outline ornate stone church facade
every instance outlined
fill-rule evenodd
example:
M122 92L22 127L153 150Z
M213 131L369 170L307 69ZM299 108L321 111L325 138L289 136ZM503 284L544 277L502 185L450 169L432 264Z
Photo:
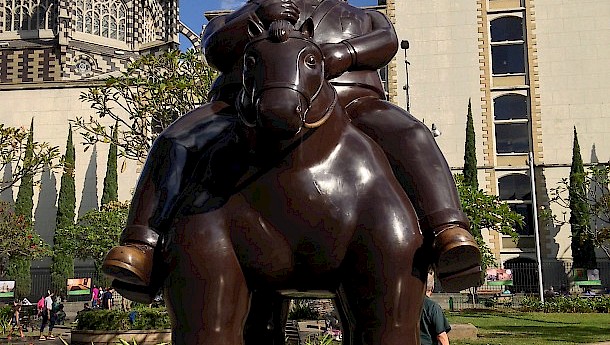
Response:
M0 83L7 84L50 82L81 80L125 69L130 60L139 55L178 46L179 27L177 2L153 0L135 1L107 0L0 0Z

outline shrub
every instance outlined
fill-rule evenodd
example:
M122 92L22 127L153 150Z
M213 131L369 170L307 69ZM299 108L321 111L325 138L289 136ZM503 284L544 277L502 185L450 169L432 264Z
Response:
M550 298L543 303L536 298L526 297L521 301L521 307L523 311L530 311L550 313L590 313L594 312L603 313L610 313L610 297L595 297L589 298L573 297L560 296L556 297Z
M315 320L319 319L319 315L317 311L312 307L308 300L295 300L293 307L290 309L288 318L292 320Z
M11 327L10 322L13 313L12 309L10 305L6 305L6 306L0 308L0 333L3 334L7 333L9 331L9 327Z
M171 327L169 317L165 308L143 308L137 308L129 312L114 310L92 310L80 312L78 317L77 330L113 330L117 331L140 330L167 329ZM133 323L130 321L130 313L135 313L135 319Z

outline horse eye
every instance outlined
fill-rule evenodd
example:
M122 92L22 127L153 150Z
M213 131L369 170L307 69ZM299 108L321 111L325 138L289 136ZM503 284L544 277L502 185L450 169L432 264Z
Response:
M307 67L311 68L315 68L315 67L317 63L315 56L312 54L308 54L305 58L305 60L304 60Z
M246 56L244 60L244 64L246 68L252 68L254 67L256 63L256 59L252 56Z

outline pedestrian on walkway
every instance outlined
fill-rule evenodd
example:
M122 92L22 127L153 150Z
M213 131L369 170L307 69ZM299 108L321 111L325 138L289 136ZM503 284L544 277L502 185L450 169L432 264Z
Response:
M423 305L420 323L420 339L421 345L449 345L449 339L447 333L451 330L451 326L443 313L443 311L439 304L430 298L434 289L434 276L432 272L430 272L427 279L426 294Z
M20 320L21 304L16 300L15 300L12 307L12 312L13 314L11 320L11 325L7 338L10 341L12 337L12 333L17 329L20 334L20 336L22 340L24 339L24 335L22 326L20 322Z
M40 330L40 334L39 339L41 341L48 340L52 340L56 338L52 335L52 331L55 324L55 317L53 313L53 302L52 298L54 294L50 291L47 291L44 301L44 305L43 309L41 313L42 319ZM48 335L46 336L43 335L44 329L47 325L48 322Z

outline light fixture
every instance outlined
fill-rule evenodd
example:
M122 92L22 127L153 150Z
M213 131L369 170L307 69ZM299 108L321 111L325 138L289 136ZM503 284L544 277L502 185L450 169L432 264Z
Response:
M438 137L443 133L436 127L437 126L433 123L431 127L431 132L433 136L434 137Z
M408 66L411 64L408 62L407 55L407 49L408 51L410 45L408 40L402 40L400 45L404 52L405 71L406 73L405 84L403 87L404 91L405 89L406 97L406 110L410 112L410 104L409 85L409 79Z

